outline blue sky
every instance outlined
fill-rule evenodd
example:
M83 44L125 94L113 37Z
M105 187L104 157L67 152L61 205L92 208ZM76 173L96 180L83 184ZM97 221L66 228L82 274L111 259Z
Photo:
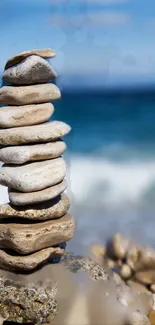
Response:
M23 50L35 48L50 47L54 48L57 52L56 58L52 60L53 65L58 72L60 76L59 82L62 87L115 87L117 86L147 84L145 85L155 84L155 1L137 0L47 0L0 0L0 37L1 43L0 70L3 70L5 62L9 57Z

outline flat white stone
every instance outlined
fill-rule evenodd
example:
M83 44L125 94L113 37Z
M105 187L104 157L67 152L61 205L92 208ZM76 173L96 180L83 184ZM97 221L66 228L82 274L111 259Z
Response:
M37 124L45 122L49 120L52 115L54 111L54 106L50 103L43 103L43 104L16 106L5 106L0 108L0 127L5 128L9 128L23 126L28 126Z
M49 84L51 83L47 84L43 84L24 86L18 86L20 87L12 86L3 86L0 90L0 104L15 105L19 105L38 104L47 102L51 102L53 100L59 99L61 97L61 93L59 89L55 84Z
M10 190L9 188L9 199L11 203L12 204L16 206L22 206L44 202L52 199L57 197L59 195L66 190L67 186L66 180L64 180L58 184L52 186L45 189L39 191L35 191L30 193L25 193L17 191L11 188Z
M21 62L16 65L11 67L4 71L3 76L3 81L6 82L10 83L14 85L30 85L40 83L45 83L53 80L57 78L57 74L54 70L49 63L42 58L38 56L34 55L28 57Z
M71 129L70 126L63 122L59 121L53 121L48 123L32 126L27 126L18 128L14 128L2 130L0 130L0 144L3 145L15 145L33 143L40 143L49 141L53 141L65 135L70 132Z
M66 148L66 144L62 141L54 141L56 142L52 142L41 144L31 145L19 146L15 146L5 147L1 149L0 150L0 161L1 161L8 164L22 164L31 161L38 161L45 160L53 158L56 158L60 156L65 152Z
M4 186L10 187L18 190L22 192L29 192L38 191L59 183L64 179L66 172L66 166L65 161L61 158L57 158L55 159L49 160L27 164L21 166L3 165L0 171L0 184Z
M9 68L9 67L14 65L22 61L27 57L28 57L32 55L37 55L45 59L54 57L56 54L56 52L52 49L48 48L46 49L36 49L22 52L12 57L6 62L5 69Z

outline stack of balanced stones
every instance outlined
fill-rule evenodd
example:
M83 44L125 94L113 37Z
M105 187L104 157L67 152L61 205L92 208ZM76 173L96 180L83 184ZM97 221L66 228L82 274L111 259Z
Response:
M61 138L70 132L70 128L65 122L55 121L48 122L54 111L54 107L51 101L61 98L61 93L59 89L55 84L50 82L56 79L57 74L46 59L56 56L52 49L43 49L38 50L26 51L15 56L7 61L3 75L3 81L9 85L0 88L0 104L5 104L0 110L0 160L4 163L0 171L0 184L4 186L8 187L9 198L10 202L0 206L0 268L12 271L33 270L38 266L52 259L61 257L64 253L65 243L72 238L75 228L75 222L73 217L67 212L70 206L69 198L63 193L67 187L65 179L66 170L66 166L65 162L61 156L66 150L66 145Z

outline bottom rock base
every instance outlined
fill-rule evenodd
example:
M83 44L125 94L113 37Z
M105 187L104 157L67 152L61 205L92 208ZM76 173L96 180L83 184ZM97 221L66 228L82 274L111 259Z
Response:
M3 321L21 323L30 323L34 324L49 323L53 325L66 324L88 325L93 324L111 324L109 325L141 324L150 325L148 318L149 314L153 308L154 302L152 294L145 293L138 295L131 290L120 278L118 282L119 276L115 277L111 271L89 258L78 257L66 253L59 263L49 264L43 267L39 270L30 274L16 274L1 270L0 273L0 309L1 325Z
M31 274L17 274L9 272L0 269L0 317L5 321L21 323L47 323L57 316L59 302L67 292L67 291L72 291L70 286L74 286L70 277L71 276L79 271L85 271L90 273L93 278L103 279L108 281L108 276L105 270L84 258L73 257L72 255L68 254L62 258L61 263L49 264L41 269ZM61 288L59 293L59 287Z

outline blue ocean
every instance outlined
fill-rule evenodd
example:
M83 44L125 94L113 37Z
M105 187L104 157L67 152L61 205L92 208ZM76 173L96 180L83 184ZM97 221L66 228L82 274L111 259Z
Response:
M68 188L67 192L71 199L71 211L74 215L76 219L76 233L73 239L69 242L68 247L78 253L88 250L90 244L98 242L103 244L112 234L118 231L123 233L130 238L138 240L141 244L150 244L154 247L155 211L155 92L143 90L135 91L127 91L121 91L99 92L90 91L82 92L62 92L62 96L61 100L55 103L55 112L52 119L62 120L71 125L72 131L65 139L68 148L65 157L68 167L67 179L68 183Z

